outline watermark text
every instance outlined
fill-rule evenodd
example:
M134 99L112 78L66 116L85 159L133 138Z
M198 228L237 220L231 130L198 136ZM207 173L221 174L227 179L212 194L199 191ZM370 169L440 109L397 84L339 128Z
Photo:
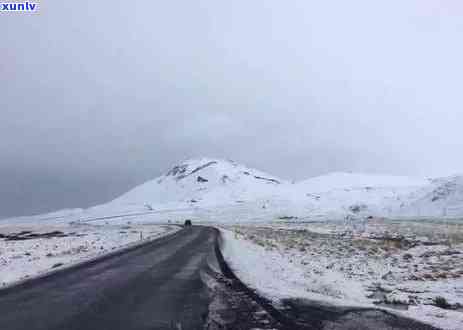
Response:
M28 2L0 2L0 12L32 12L37 11L38 7L37 3L26 1Z

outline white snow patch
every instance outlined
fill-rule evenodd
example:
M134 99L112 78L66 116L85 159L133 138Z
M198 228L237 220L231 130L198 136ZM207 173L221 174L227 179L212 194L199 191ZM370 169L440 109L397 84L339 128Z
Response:
M72 225L56 223L52 225L34 224L14 224L10 225L5 223L0 226L0 233L4 235L10 235L24 231L28 231L32 234L39 234L50 233L55 231L64 234L48 238L36 238L20 240L9 240L5 238L0 238L0 287L4 287L21 280L33 277L79 262L85 261L134 244L138 244L172 233L180 228L176 226L139 224L131 225L94 225L84 224Z

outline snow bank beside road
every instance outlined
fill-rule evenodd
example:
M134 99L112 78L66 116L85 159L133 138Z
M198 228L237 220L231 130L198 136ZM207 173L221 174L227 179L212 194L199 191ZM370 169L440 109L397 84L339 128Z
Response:
M350 292L343 292L337 291L335 287L331 287L327 280L324 286L321 282L322 291L327 295L310 291L308 285L308 279L303 268L299 267L293 260L279 251L270 249L245 239L234 231L221 229L221 233L223 238L222 248L222 252L226 261L240 279L245 283L276 303L285 298L303 298L321 300L334 304L352 306L352 305L363 306L368 302L366 299L358 300L359 296L357 291L360 287L354 283L346 285L345 281L338 276L333 276L330 280L336 283L341 280L344 288ZM342 300L334 299L335 298L342 298Z
M11 225L3 224L0 228L0 288L22 280L46 273L76 263L91 259L128 246L157 238L180 229L176 226L139 224L101 225L77 224L24 224L18 225Z
M448 229L449 224L397 222L393 223L374 221L359 233L354 227L349 234L343 225L322 223L305 225L299 224L295 228L291 225L231 226L223 232L224 243L222 248L225 259L243 281L277 304L284 298L304 298L330 305L375 307L383 309L446 329L463 329L463 248L462 225L456 222L451 230L461 236L453 236L442 242L441 232ZM395 235L395 233L406 232L408 236Z

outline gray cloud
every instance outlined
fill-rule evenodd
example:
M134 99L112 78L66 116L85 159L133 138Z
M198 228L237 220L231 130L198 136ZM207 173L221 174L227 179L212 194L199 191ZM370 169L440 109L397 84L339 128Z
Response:
M461 36L463 7L460 2L417 1L390 1L381 4L368 1L337 2L295 1L290 4L279 1L252 2L246 1L139 1L129 2L84 0L78 2L42 1L39 14L4 14L0 19L2 38L0 45L0 156L0 216L27 214L65 207L87 206L111 199L132 186L157 175L172 163L185 158L206 155L233 159L289 179L299 179L335 170L344 170L412 175L445 175L462 171L463 117L461 91L463 76Z

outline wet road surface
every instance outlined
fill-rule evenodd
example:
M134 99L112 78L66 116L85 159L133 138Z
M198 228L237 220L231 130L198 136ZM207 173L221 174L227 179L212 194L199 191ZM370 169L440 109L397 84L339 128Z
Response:
M0 329L7 330L19 329L24 330L81 329L125 329L176 329L183 323L183 329L201 329L208 311L208 299L207 290L200 277L200 271L206 267L206 258L212 253L215 239L217 234L213 229L194 227L155 241L144 246L115 257L67 272L24 285L15 290L0 294Z

